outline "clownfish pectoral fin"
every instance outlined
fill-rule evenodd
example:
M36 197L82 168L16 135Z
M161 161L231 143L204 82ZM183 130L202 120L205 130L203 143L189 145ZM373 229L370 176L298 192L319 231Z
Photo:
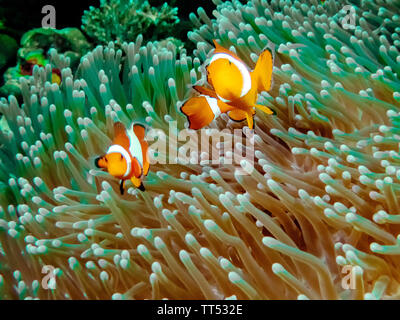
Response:
M203 86L199 86L195 85L197 86L193 86L193 90L194 89L201 94L209 96L215 98L217 98L217 96L214 90L207 88Z
M246 117L249 129L253 129L254 123L253 115L249 112L246 112Z
M265 91L269 91L272 85L272 75L274 58L273 56L273 52L270 48L266 48L259 57L254 70L251 72L252 81L256 84L258 92Z
M269 115L276 115L276 112L268 107L261 105L255 105L256 108L260 110Z
M205 95L190 98L188 101L187 100L181 108L181 112L187 117L189 124L189 128L197 130L203 128L209 124L222 113L225 113L234 109L235 108L231 106L218 99L210 97Z
M121 180L120 185L120 192L122 196L124 194L125 180Z

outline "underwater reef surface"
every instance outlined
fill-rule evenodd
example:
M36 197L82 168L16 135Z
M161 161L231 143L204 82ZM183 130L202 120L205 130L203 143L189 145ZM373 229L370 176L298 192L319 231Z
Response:
M51 83L52 66L34 67L32 78L21 80L23 105L12 96L0 100L0 108L9 129L0 132L0 299L304 299L400 299L400 225L399 212L400 172L399 135L400 71L399 0L302 2L253 0L246 3L215 0L215 17L208 17L201 8L190 17L196 28L188 37L198 45L193 57L169 43L165 45L155 42L144 43L141 37L117 50L113 43L96 48L82 59L77 73L73 74L65 57L51 50L52 63L61 70L62 84ZM266 45L273 43L276 49L272 91L262 94L257 102L277 111L273 117L257 112L255 119L256 170L247 175L238 174L239 165L153 164L145 182L146 192L129 189L125 196L120 195L117 180L93 167L92 158L105 152L111 141L113 123L144 119L149 126L168 132L169 124L174 120L181 129L187 120L178 110L182 102L193 94L191 88L201 77L199 69L212 48L212 38L233 50L252 67ZM350 4L355 10L355 28L344 29L341 23L348 13L342 7ZM43 266L55 267L50 291L42 287ZM214 129L237 128L238 124L222 117L209 126ZM344 279L344 270L352 271L350 285ZM172 140L177 132L171 131L167 139Z
M60 52L69 60L68 65L74 70L78 67L80 58L92 48L80 30L76 28L67 28L59 30L53 29L37 28L27 32L21 37L20 47L17 52L17 65L6 70L3 77L4 85L0 87L0 97L7 97L12 94L19 99L21 95L19 78L23 77L27 77L31 76L35 65L44 66L51 63L50 59L50 51L55 49ZM53 82L60 83L60 70L53 66Z
M82 17L82 28L97 44L108 44L108 42L113 41L120 43L134 39L141 33L146 40L154 40L168 37L172 30L176 29L179 25L178 8L170 6L166 1L162 6L158 7L151 6L148 1L116 0L100 0L100 4L99 8L91 7L85 11Z

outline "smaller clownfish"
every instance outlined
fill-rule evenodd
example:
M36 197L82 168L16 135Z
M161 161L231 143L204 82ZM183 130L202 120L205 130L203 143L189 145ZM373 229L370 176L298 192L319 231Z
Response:
M209 124L222 113L227 113L230 119L236 121L240 121L247 120L249 129L253 129L255 107L269 115L274 114L274 111L265 106L256 104L258 94L262 91L266 91L270 90L272 82L273 58L272 50L266 48L261 54L253 71L234 53L226 49L213 40L215 47L213 54L209 63L206 67L207 75L207 82L211 88L197 85L193 87L200 95L191 98L182 105L181 109L182 113L186 115L191 129L200 129Z
M130 179L134 186L143 192L145 189L142 180L148 173L149 169L148 144L145 140L145 128L140 124L134 124L127 130L121 122L114 123L114 138L111 145L108 149L105 155L100 157L95 160L95 165L99 168L105 169L113 176L121 180L120 187L121 194L124 194L125 184L126 180Z

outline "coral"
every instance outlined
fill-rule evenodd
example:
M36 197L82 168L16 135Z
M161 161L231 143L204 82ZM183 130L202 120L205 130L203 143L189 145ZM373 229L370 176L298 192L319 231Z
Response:
M69 60L68 64L74 70L78 67L80 57L91 49L91 45L87 41L82 32L75 28L67 28L59 30L38 28L29 31L24 34L21 39L21 46L18 51L17 62L16 66L7 69L3 76L5 84L0 89L0 96L7 96L11 94L16 96L20 96L20 83L18 79L32 75L32 69L34 65L43 66L52 62L48 59L50 50L56 50L61 53ZM53 65L54 82L59 80L59 71L57 67Z
M2 45L0 52L0 73L13 59L17 51L17 43L15 39L7 33L9 33L9 29L5 27L4 23L0 18L0 42Z
M161 40L171 35L171 30L177 26L179 22L177 15L177 9L170 6L165 2L161 7L152 7L148 1L126 0L101 0L99 8L92 7L85 11L82 17L82 28L96 43L103 44L107 44L111 41L114 41L118 44L133 41L141 32L146 40Z
M2 21L0 19L0 43L2 43L2 46L0 52L0 70L1 70L12 60L16 53L17 49L17 45L16 41L12 37L2 32L6 30Z
M39 48L46 52L51 48L55 49L71 59L71 64L74 65L79 63L79 59L91 49L91 46L86 39L80 30L76 28L65 28L60 30L48 28L37 28L29 31L24 34L21 39L21 45L26 51L35 50Z
M10 129L0 132L0 298L5 299L110 299L213 299L400 299L399 172L399 60L398 17L395 13L397 1L365 1L352 3L356 10L356 28L343 30L339 20L347 13L340 10L347 3L332 0L311 2L254 0L247 3L216 1L215 19L208 18L201 8L190 18L198 28L189 37L198 44L195 59L170 44L165 47L155 43L141 44L142 37L118 50L113 43L98 47L82 59L76 76L68 67L66 58L51 51L62 73L62 85L51 84L51 66L34 67L32 77L22 80L23 105L19 105L15 98L1 99L0 108ZM257 112L255 120L255 170L241 176L239 169L248 170L247 161L239 165L197 164L153 164L145 184L146 192L129 189L127 195L120 197L117 180L95 168L91 160L109 146L113 122L143 119L149 126L168 132L168 142L178 133L167 126L175 120L181 129L186 121L177 108L192 94L190 87L200 79L199 67L208 57L213 37L234 51L251 66L269 41L277 47L273 89L258 100L278 112L274 118ZM45 290L41 285L44 265L55 267L55 289ZM210 129L233 129L242 126L223 117L211 125ZM353 267L354 289L343 286L343 267ZM170 163L176 157L168 153ZM243 142L235 145L241 151Z

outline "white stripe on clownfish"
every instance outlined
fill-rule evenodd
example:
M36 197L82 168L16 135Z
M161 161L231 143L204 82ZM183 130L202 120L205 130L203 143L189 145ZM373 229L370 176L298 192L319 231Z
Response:
M230 55L226 53L216 53L212 58L209 64L210 65L215 61L219 59L226 59L235 65L239 70L242 76L243 80L243 85L240 98L246 95L250 90L252 85L250 72L245 64Z
M221 113L220 107L218 105L218 101L216 98L210 97L206 95L200 95L200 97L205 97L207 102L211 109L214 115L214 119L218 117Z
M127 177L130 174L131 170L131 157L127 151L120 145L114 144L109 147L107 151L107 154L114 153L120 153L125 160L127 164L127 168L125 173L123 177Z
M143 168L143 153L141 144L134 131L133 127L133 123L132 125L126 132L129 139L129 151L132 157L137 159L141 167Z

